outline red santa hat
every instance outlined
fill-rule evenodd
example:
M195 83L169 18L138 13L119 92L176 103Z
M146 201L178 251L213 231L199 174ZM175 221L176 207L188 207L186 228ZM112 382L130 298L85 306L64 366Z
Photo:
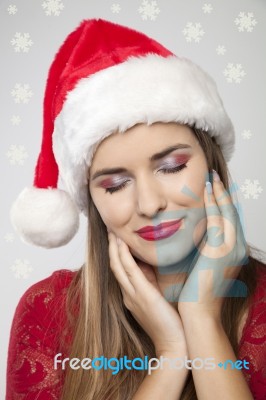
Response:
M79 210L87 216L87 172L95 150L100 142L115 131L123 132L138 123L177 122L190 125L203 130L216 137L226 160L229 161L234 147L234 128L224 108L215 83L211 77L198 66L187 59L178 57L154 40L135 30L101 19L84 20L77 29L70 33L56 55L49 72L44 99L43 126L42 144L36 167L33 187L25 188L11 207L11 220L14 227L24 242L48 248L57 247L67 244L77 232L79 224ZM57 188L59 175L64 185L64 190Z

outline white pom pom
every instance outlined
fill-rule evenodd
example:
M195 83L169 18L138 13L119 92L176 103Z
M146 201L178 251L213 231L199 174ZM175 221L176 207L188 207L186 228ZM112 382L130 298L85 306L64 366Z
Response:
M23 190L11 207L10 215L12 224L24 242L47 248L51 248L63 246L69 242L77 232L79 225L79 213L77 207L67 192L59 189L42 189L31 187Z

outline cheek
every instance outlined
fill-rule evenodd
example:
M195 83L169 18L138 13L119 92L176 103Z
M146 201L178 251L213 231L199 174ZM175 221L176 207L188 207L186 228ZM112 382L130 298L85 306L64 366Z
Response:
M117 197L115 194L111 195L107 195L104 193L98 193L91 190L91 196L94 203L104 223L109 227L117 227L121 226L127 222L130 217L131 213L131 207L130 202L121 202L121 203L117 201Z
M203 168L196 168L188 167L185 171L175 178L173 178L173 183L170 188L172 196L173 196L177 199L178 195L178 200L182 206L186 207L190 207L194 208L203 207L204 203L204 191L206 178L208 171Z

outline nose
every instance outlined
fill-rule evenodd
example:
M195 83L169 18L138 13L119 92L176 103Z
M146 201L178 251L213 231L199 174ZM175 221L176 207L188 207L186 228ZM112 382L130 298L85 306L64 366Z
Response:
M167 205L167 200L164 194L159 182L156 181L156 179L142 177L142 179L139 179L137 183L137 197L136 201L137 205L137 211L139 215L146 216L152 219L159 212L165 210Z

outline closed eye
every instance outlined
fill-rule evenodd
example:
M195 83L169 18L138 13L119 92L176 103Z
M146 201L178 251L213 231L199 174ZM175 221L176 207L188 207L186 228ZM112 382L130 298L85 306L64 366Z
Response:
M163 168L158 170L158 173L160 170L163 174L176 173L180 172L183 169L187 167L187 164L183 164L172 168ZM124 181L123 183L117 186L106 188L105 187L105 192L111 194L122 189L126 186L128 181Z
M162 171L164 173L174 173L178 172L187 167L187 164L183 164L172 168L163 168L158 171Z

